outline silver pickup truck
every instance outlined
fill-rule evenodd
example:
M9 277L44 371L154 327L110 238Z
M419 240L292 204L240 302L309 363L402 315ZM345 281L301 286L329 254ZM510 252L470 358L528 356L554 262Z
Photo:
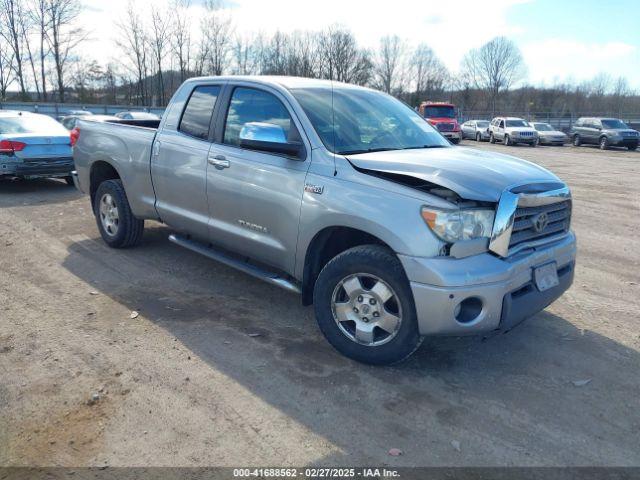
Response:
M157 128L80 121L74 151L76 186L90 197L103 241L115 248L135 246L142 238L145 218L163 222L172 228L171 241L290 291L299 292L305 305L313 304L321 331L337 350L353 359L374 364L392 364L410 356L425 336L478 334L507 330L552 303L573 283L577 242L570 229L571 195L566 185L546 169L514 157L453 146L415 112L393 97L365 88L319 80L271 77L212 77L187 80L175 94Z

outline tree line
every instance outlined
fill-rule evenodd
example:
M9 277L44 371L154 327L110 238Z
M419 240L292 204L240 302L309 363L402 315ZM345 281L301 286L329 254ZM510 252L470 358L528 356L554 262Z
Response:
M372 87L394 95L413 106L424 100L449 100L467 111L504 112L550 112L563 115L573 113L616 113L640 111L640 96L630 88L625 78L613 79L604 73L579 84L559 83L550 87L526 86L526 66L517 45L505 37L497 37L465 54L458 72L450 72L428 44L411 45L398 35L381 37L377 48L363 48L348 27L334 25L315 31L277 32L271 35L256 33L240 33L229 9L224 8L222 0L207 0L195 7L190 0L145 1L146 8L132 0L115 28L117 59L105 65L77 54L78 47L91 39L79 22L82 0L0 0L0 99L11 97L22 100L164 106L181 82L190 77L206 75L286 75L330 79Z

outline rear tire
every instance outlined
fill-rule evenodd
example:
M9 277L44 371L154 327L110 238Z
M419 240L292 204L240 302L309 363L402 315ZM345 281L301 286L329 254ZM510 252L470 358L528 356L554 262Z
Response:
M75 187L74 181L72 176L67 176L65 177L64 178L65 182L70 186Z
M118 179L104 181L99 185L95 195L93 208L98 228L103 239L107 245L113 248L125 248L132 247L140 243L143 235L144 221L137 218L132 213L122 182Z
M480 143L482 140L481 134L480 133L476 133L476 142Z
M332 346L342 354L359 362L376 365L388 365L402 361L414 352L421 344L413 295L403 267L397 257L387 248L377 245L365 245L352 248L333 258L321 271L314 288L314 306L316 318L321 331Z
M636 145L631 145L627 146L627 149L630 151L635 151L638 147L637 143Z

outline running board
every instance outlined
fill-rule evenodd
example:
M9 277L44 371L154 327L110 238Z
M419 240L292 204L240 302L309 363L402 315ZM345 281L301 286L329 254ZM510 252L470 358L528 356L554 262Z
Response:
M295 283L273 272L268 271L254 265L239 260L196 241L175 234L171 234L168 240L176 244L203 255L211 259L241 271L247 274L271 284L292 292L300 294L302 289Z

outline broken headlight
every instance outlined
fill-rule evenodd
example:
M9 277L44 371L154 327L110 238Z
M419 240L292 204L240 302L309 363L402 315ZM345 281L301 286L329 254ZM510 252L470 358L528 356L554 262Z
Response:
M495 211L486 209L439 210L428 207L423 207L421 211L422 218L434 234L447 243L454 243L461 240L467 240L485 237L490 237L493 227Z

